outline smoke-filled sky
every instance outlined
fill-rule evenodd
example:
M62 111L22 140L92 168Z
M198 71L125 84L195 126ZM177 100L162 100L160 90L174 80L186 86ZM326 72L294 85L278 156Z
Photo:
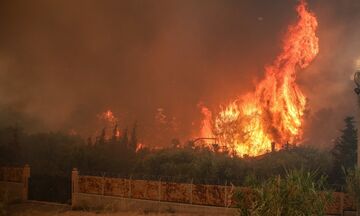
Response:
M141 0L96 0L35 0L31 1L11 0L0 0L0 103L3 107L15 109L42 123L42 128L67 131L73 129L86 136L97 129L97 115L110 108L118 117L120 127L130 126L137 121L142 137L156 137L155 120L159 107L178 129L165 137L184 138L193 133L201 116L197 104L201 102L213 109L253 89L256 82L262 78L265 64L271 64L281 49L281 42L288 25L296 21L296 0L276 0L272 1L256 0L155 0L151 1ZM306 121L306 140L316 146L327 146L337 130L342 127L342 119L347 115L355 115L356 104L351 77L356 68L354 63L360 56L360 0L314 0L309 2L309 8L318 16L319 26L320 54L306 71L299 71L298 80L309 101L309 109ZM35 131L38 124L24 125Z

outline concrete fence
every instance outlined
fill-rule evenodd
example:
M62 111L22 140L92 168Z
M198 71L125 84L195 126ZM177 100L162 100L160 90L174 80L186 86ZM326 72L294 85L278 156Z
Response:
M23 167L0 167L0 194L2 195L0 199L5 199L7 202L24 201L28 199L29 183L30 172L30 168L27 164Z
M96 195L121 197L128 198L150 200L192 204L227 207L234 206L235 203L233 199L233 195L235 191L235 187L233 186L207 185L199 184L164 182L160 180L158 181L140 180L117 178L113 178L94 176L79 176L78 172L75 168L72 173L73 181L72 186L74 193L92 194ZM75 204L76 202L76 197L73 196L73 200L75 198Z
M123 207L128 205L129 199L134 200L152 201L152 205L156 207L155 203L171 203L184 204L194 206L194 205L210 207L221 207L222 211L236 207L234 196L236 190L240 190L251 197L251 190L248 188L223 185L209 185L185 183L164 182L160 180L156 181L141 180L118 178L113 178L98 176L92 176L80 175L75 168L72 173L72 187L73 191L72 196L72 203L73 207L78 207L84 205L91 206L113 204L112 201L120 202ZM340 192L334 192L333 195L334 202L327 206L327 214L332 215L343 215L345 211L352 211L356 209L352 198L347 194ZM190 208L188 205L186 208Z
M112 178L97 176L90 176L80 175L77 169L72 170L72 207L77 208L81 207L90 208L107 208L116 209L124 211L138 211L172 212L193 213L205 215L233 215L238 211L232 207L234 203L232 199L235 188L234 186L227 186L205 185L189 184L158 181L138 180L134 179Z
M71 188L72 207L93 207L116 206L122 210L132 210L137 209L161 211L167 211L171 209L182 212L195 213L202 213L206 215L233 215L236 211L236 203L234 197L235 191L240 190L251 197L251 191L249 188L239 187L232 185L211 185L168 182L159 180L155 181L132 179L114 178L99 176L93 176L79 175L78 169L73 169L72 173ZM29 183L30 173L30 167L26 165L23 167L0 167L0 199L5 198L9 202L28 200ZM347 194L340 192L333 192L333 198L334 202L327 207L327 214L332 215L344 215L344 212L356 210L354 200Z

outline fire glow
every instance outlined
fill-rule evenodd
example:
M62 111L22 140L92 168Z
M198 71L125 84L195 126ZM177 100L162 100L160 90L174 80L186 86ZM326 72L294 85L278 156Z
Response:
M119 138L121 134L120 135L120 130L118 128L118 119L111 110L108 110L102 113L97 115L98 119L101 120L105 122L105 130L107 127L111 129L113 128L113 133L115 136L115 137ZM106 137L109 138L111 137Z
M276 149L280 149L283 144L288 143L294 144L302 139L303 132L302 130L304 113L306 106L306 98L296 83L296 72L307 67L317 55L319 51L318 39L315 32L318 24L315 15L307 10L307 5L304 0L300 2L296 9L298 14L298 20L296 24L289 26L283 42L283 46L282 51L271 65L265 67L265 78L257 84L254 92L242 96L237 98L226 106L220 107L220 111L214 115L207 107L201 107L201 111L203 115L202 126L200 133L200 137L216 137L221 151L226 151L233 155L242 156L247 155L254 156L263 154L271 150L273 142ZM205 142L198 145L208 145L209 148L213 148L210 144Z

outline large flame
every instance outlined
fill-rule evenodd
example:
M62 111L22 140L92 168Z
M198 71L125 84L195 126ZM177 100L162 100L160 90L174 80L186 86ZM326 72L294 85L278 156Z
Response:
M271 65L265 68L265 77L256 87L254 92L238 98L226 106L221 108L221 111L214 117L211 133L207 127L201 130L201 136L206 137L216 137L222 149L239 156L247 155L252 156L263 154L271 150L272 143L276 143L276 148L280 148L285 143L295 143L301 140L302 134L303 118L306 105L306 99L295 81L297 70L305 68L310 64L317 54L319 50L318 39L315 33L318 24L315 15L308 11L306 2L301 0L296 9L298 14L298 19L297 23L288 27L287 33L283 42L283 48L280 54ZM208 127L206 123L212 122L211 111L202 109L204 116L203 125Z

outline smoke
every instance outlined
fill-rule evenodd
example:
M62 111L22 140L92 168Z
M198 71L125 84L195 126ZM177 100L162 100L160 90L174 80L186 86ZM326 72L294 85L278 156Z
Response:
M86 136L92 133L97 125L97 115L109 109L117 116L120 128L129 127L137 120L140 135L148 140L154 137L155 117L160 107L169 119L176 119L177 133L169 132L173 138L185 139L199 126L201 115L197 107L199 100L211 108L254 89L253 83L262 78L265 65L271 63L280 51L282 37L288 25L296 20L294 8L297 2L284 0L268 1L257 0L241 1L228 0L224 1L210 0L188 1L175 0L143 1L114 1L71 0L58 1L38 0L30 2L14 0L0 2L0 104L11 107L41 121L50 130L68 130L73 129ZM360 56L359 37L359 2L355 0L334 1L309 1L309 7L318 16L319 24L320 54L310 68L300 74L301 87L309 98L308 137L313 141L319 132L328 134L321 140L331 140L345 115L355 115L355 96L352 91L353 85L350 77L355 68L355 61ZM312 126L322 109L331 110L332 114L325 123L328 128L326 132Z
M306 124L306 132L307 143L316 146L326 148L332 146L332 141L339 134L339 130L343 128L343 119L348 115L357 117L358 109L356 95L353 90L355 86L352 80L353 75L356 70L356 61L360 54L360 42L358 39L360 35L360 30L356 26L360 26L360 16L357 12L360 8L360 2L356 1L314 1L313 8L319 20L319 30L318 34L320 41L320 51L318 56L311 67L300 75L300 81L307 96L309 101L309 115Z

